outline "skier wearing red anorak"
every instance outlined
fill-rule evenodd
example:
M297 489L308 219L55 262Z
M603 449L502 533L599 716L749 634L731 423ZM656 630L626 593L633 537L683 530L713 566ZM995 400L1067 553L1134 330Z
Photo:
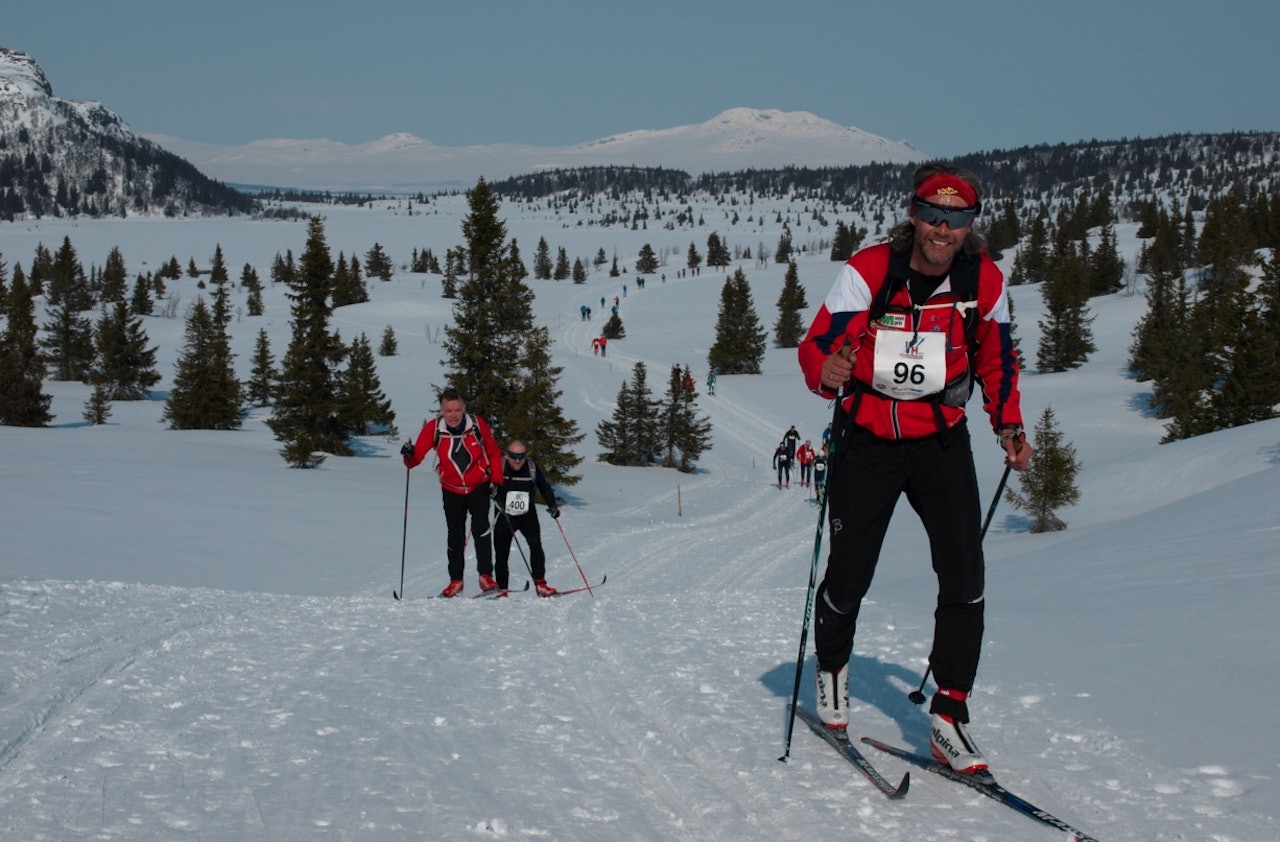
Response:
M437 458L436 470L441 484L447 531L447 560L450 582L441 595L449 598L463 591L464 551L467 539L466 524L467 514L471 516L471 536L475 543L480 586L483 591L496 589L489 522L490 501L496 487L502 484L501 453L484 418L467 414L464 400L459 390L450 388L440 394L440 416L425 422L415 442L405 444L402 450L405 465L411 469L419 464L434 450Z
M827 400L842 395L833 433L833 454L826 481L831 529L830 555L814 608L818 712L828 727L844 728L848 721L848 667L859 608L868 591L895 504L904 492L929 537L938 590L930 667L939 688L930 707L933 754L960 772L976 772L988 766L963 726L969 721L967 699L975 680L983 633L985 573L980 531L981 508L965 407L975 382L1009 468L1026 469L1033 451L1022 430L1017 364L1004 279L971 226L980 209L980 184L970 172L932 163L916 170L908 219L889 232L890 242L860 250L846 262L797 352L807 387Z

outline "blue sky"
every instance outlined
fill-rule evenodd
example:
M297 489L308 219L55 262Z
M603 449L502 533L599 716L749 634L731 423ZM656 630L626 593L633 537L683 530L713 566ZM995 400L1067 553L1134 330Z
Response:
M825 2L819 1L705 3L694 0L546 0L541 3L496 2L223 0L201 3L119 0L109 3L46 0L7 4L0 18L0 44L32 54L61 98L100 100L141 132L231 144L272 137L321 138L357 143L404 131L444 146L502 143L569 145L635 129L656 129L705 121L728 107L802 110L943 156L1030 144L1208 131L1280 129L1280 91L1274 41L1280 29L1280 4L1244 0L1038 3L990 0L962 3Z

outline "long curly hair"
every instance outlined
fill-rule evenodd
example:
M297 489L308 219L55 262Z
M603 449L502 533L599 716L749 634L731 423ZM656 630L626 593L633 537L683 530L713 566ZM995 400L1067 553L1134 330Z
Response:
M931 162L923 165L914 172L911 195L908 204L914 199L915 192L925 180L936 174L949 174L961 179L973 187L980 202L983 194L981 182L975 174L968 170L937 162ZM909 218L889 229L888 238L891 249L900 253L910 252L914 242L915 228L913 219ZM966 258L974 258L986 250L986 238L978 232L972 225L962 245L961 252Z

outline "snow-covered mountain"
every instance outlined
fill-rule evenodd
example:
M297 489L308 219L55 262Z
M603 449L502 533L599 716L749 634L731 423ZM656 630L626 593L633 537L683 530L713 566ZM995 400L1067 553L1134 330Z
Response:
M241 194L208 178L189 163L135 133L119 115L97 102L64 100L54 95L52 86L34 59L25 53L0 46L0 204L0 218L12 219L18 216L101 215L154 212L176 214L247 211L251 203Z
M221 146L164 135L149 135L154 141L189 160L206 173L229 183L343 191L409 191L472 186L480 175L492 180L553 168L607 165L660 166L696 174L758 168L844 166L877 162L900 163L922 160L928 156L906 143L888 140L854 127L846 127L803 111L789 112L767 109L731 108L702 123L657 130L636 130L569 146L553 147L510 144L445 147L403 132L354 146L325 139L268 139L235 146Z

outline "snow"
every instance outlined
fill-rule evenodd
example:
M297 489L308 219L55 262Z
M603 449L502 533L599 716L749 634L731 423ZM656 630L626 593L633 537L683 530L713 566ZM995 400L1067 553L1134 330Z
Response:
M153 401L118 403L105 427L81 421L87 386L46 381L57 418L49 429L0 428L0 535L0 840L727 839L1045 840L1062 836L949 782L917 772L907 798L891 803L802 725L780 764L818 515L803 490L771 487L770 454L791 423L816 442L831 409L804 389L792 350L769 349L762 376L724 376L699 405L714 423L714 444L695 475L598 463L594 429L638 359L660 389L670 365L689 363L702 384L723 274L677 278L674 262L640 288L595 272L586 285L531 281L538 320L552 330L565 410L586 434L581 483L568 489L560 525L541 515L551 584L582 584L571 551L598 590L549 601L521 593L506 601L427 599L446 583L439 491L428 468L409 473L407 534L400 444L432 410L450 304L439 297L439 277L400 273L390 282L370 281L371 302L335 314L345 339L395 326L401 355L378 359L380 379L398 414L401 438L362 440L361 455L302 472L286 467L259 411L238 432L168 431L159 420L195 281L173 283L177 315L145 320L165 377ZM1097 354L1080 371L1023 377L1028 425L1049 405L1082 462L1080 504L1062 511L1066 532L1028 535L1026 517L1001 503L986 539L989 583L986 644L973 704L973 732L1005 785L1100 840L1259 840L1279 837L1280 767L1263 728L1280 676L1276 500L1280 491L1280 420L1161 446L1162 422L1143 413L1146 386L1126 378L1123 365L1143 296L1122 294L1095 301ZM855 731L922 749L927 717L905 697L919 682L932 632L933 586L922 529L905 504L894 521L861 624L852 665ZM233 279L247 261L267 280L273 255L305 247L305 223L213 219L27 222L0 226L0 255L27 268L37 241L55 250L68 234L86 268L119 244L133 275L174 256L206 265L220 243ZM505 204L502 213L528 261L540 236L588 260L600 247L629 265L643 242L681 257L716 228L732 247L777 244L776 208L760 199L734 208L691 200L704 228L628 230L589 225L563 210ZM466 201L451 196L421 207L323 208L330 249L363 255L376 241L400 264L416 249L457 245ZM244 376L258 329L267 328L278 361L290 331L282 288L267 288L267 315L231 325ZM605 314L583 324L577 308L622 293L626 333L601 360L588 351ZM771 327L784 267L744 264L762 322ZM1013 289L1021 347L1033 358L1042 306L1036 286ZM798 263L812 310L825 295L837 269L821 252ZM984 497L993 493L1003 467L994 441L974 436ZM797 245L825 235L788 206ZM719 220L735 210L765 221L744 231ZM812 706L812 646L808 647L800 702ZM873 754L876 765L896 781L905 764ZM405 533L405 601L394 601ZM1133 227L1121 226L1122 254L1134 253ZM466 595L478 592L470 560Z

